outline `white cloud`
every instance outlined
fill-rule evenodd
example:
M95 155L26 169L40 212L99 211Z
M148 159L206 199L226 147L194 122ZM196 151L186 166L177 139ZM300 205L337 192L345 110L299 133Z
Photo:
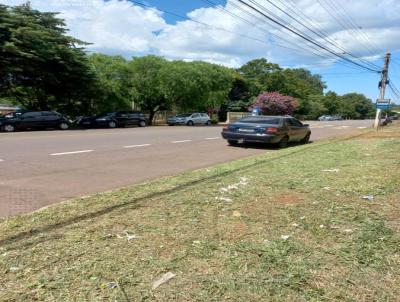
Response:
M208 27L189 20L178 22L172 25L166 23L161 12L136 6L127 0L63 0L31 0L32 7L44 11L58 11L66 21L70 34L82 40L93 43L88 50L99 51L111 54L121 54L127 57L149 53L159 54L171 59L202 60L233 66L238 66L253 58L263 57L283 65L321 63L323 59L315 56L308 48L303 41L262 22L260 17L251 17L236 7L237 1L228 0L226 6L229 11L244 17L257 26L245 23L237 17L230 16L214 7L196 9L187 15L191 18L212 25ZM292 4L307 16L307 20L326 33L330 38L352 53L363 56L382 55L387 49L400 51L400 0L382 0L356 1L340 0L336 1L320 0L325 5L335 5L341 14L347 14L356 25L362 28L362 32L353 30L345 30L331 15L338 16L344 22L343 16L336 15L334 10L326 10L315 0L291 0L289 1L274 1L275 4L288 6ZM272 6L265 0L256 1L299 29L306 30ZM15 5L26 1L23 0L0 0L0 3ZM268 33L276 34L283 37L288 41L277 39ZM244 34L266 42L265 43L245 38ZM299 50L291 50L275 46L279 44ZM221 28L241 34L243 36L216 29ZM298 45L303 45L307 50L298 49ZM325 41L321 42L326 46L331 46ZM369 44L369 51L364 44ZM293 14L286 8L286 12Z
M158 11L151 9L147 9L137 6L126 0L111 0L107 1L99 0L74 0L70 1L56 0L30 0L32 7L41 11L45 11L60 12L60 17L65 19L66 23L71 35L84 41L93 43L87 48L92 51L100 51L113 54L119 54L132 55L152 51L153 45L156 37L155 33L165 28L167 24ZM2 2L6 4L20 4L26 2L22 0L3 0Z

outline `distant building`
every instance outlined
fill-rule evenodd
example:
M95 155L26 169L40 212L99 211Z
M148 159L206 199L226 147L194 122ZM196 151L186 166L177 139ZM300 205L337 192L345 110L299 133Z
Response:
M9 105L4 104L0 104L0 115L5 115L18 109L18 107L16 107Z

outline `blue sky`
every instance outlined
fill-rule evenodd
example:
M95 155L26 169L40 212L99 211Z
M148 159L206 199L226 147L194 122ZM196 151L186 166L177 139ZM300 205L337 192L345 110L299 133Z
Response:
M284 67L303 67L322 75L329 89L341 94L352 92L362 93L374 100L379 96L378 86L379 75L348 67L328 58L325 53L322 58L312 53L304 41L267 23L259 16L245 15L248 8L238 5L238 0L210 0L232 13L246 19L247 23L238 17L232 16L210 4L206 4L207 0L135 0L153 7L151 9L141 7L128 0L31 0L32 6L38 10L60 12L60 16L65 19L71 35L93 44L87 50L128 57L155 54L163 56L169 59L202 60L232 67L238 67L252 59L263 57ZM312 36L325 46L331 46L308 30L302 27L270 4L275 3L293 16L293 10L315 29L323 31L331 41L349 53L374 63L380 67L383 65L383 57L388 49L391 53L393 58L389 73L393 84L400 89L400 0L368 0L368 6L365 0L255 0L259 3L284 20L284 24L289 24ZM163 9L190 18L183 20L161 12ZM26 0L0 0L1 3L12 5L20 4ZM396 100L388 88L387 97ZM210 25L206 27L189 19ZM360 26L361 30L353 29Z

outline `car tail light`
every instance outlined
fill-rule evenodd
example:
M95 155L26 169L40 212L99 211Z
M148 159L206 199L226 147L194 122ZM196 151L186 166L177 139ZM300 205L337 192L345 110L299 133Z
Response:
M269 134L274 134L278 132L278 129L276 128L271 127L269 128L268 128L264 131Z

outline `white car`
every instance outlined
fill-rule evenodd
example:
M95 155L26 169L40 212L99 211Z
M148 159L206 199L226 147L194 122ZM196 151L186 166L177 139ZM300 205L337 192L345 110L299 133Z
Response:
M192 126L198 124L209 125L211 124L211 120L208 114L206 113L194 113L190 114L183 114L172 117L167 119L168 125L172 126L177 125L185 125Z

